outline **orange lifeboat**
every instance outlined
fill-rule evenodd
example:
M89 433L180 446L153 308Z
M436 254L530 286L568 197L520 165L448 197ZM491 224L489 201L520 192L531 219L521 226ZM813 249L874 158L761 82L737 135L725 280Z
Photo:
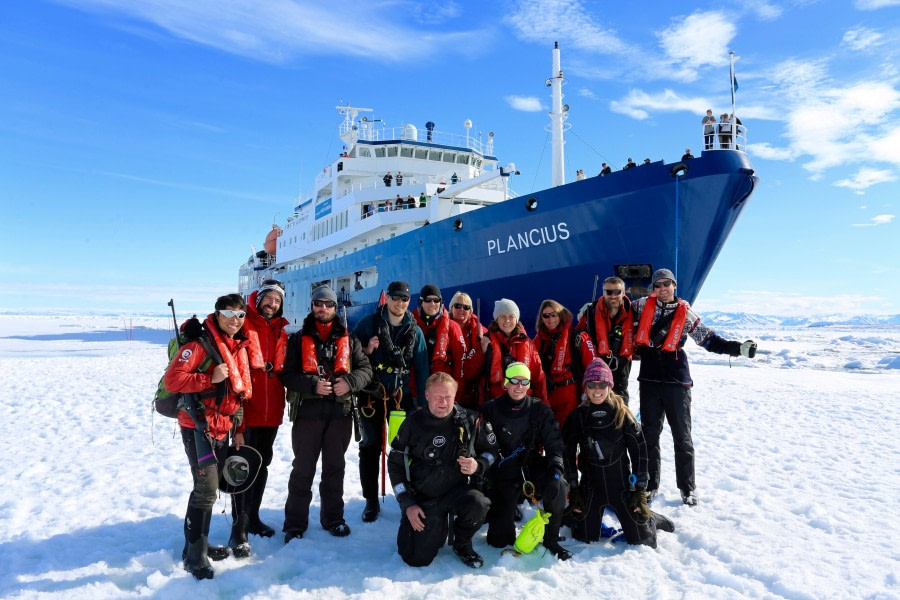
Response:
M269 255L276 256L277 238L282 235L282 229L273 223L272 228L265 238L264 249Z

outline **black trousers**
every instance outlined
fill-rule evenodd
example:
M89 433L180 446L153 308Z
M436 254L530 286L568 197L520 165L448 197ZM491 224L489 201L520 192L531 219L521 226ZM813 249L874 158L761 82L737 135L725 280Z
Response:
M489 482L488 496L491 502L491 508L485 520L488 524L487 541L492 547L503 548L513 544L517 536L514 515L515 509L523 494L521 477L514 479L495 479ZM551 513L550 520L545 529L544 541L552 542L558 541L560 525L561 525L568 492L568 483L562 478L557 478L548 472L545 461L541 460L528 470L529 481L535 484L535 494L541 501L545 510Z
M677 487L683 491L695 490L695 475L694 452L691 431L691 389L678 384L640 382L640 405L641 423L648 450L649 464L649 490L659 489L661 464L660 449L660 437L663 427L663 418L668 422L673 436Z
M613 372L613 378L614 382L613 391L618 395L622 397L627 407L629 403L628 383L633 361L621 357L617 357L617 361L616 368Z
M271 463L273 458L273 449L278 430L277 427L247 427L244 432L244 438L245 444L251 446L260 453L262 460L261 467L253 485L241 495L245 497L243 504L244 508L252 520L258 520L260 508L268 477L268 467ZM237 501L232 503L232 515L237 518Z
M407 564L417 567L430 565L441 547L446 543L449 531L448 516L451 511L456 515L453 521L454 545L458 547L470 546L472 538L482 524L490 506L490 501L479 491L466 484L456 487L442 497L419 501L418 504L425 513L424 531L416 532L412 527L405 513L403 514L397 536L398 553Z
M345 453L349 445L352 433L352 420L349 416L320 420L298 419L292 423L292 443L294 458L288 485L288 495L285 506L285 518L283 531L304 531L308 528L309 508L312 497L312 486L320 453L322 458L322 471L319 488L320 502L320 524L325 527L342 520L344 515L343 486L345 471Z
M580 515L574 514L573 537L579 541L591 542L600 540L602 516L605 508L609 507L616 513L626 540L629 544L650 546L655 548L657 544L655 522L651 519L644 519L632 511L628 506L630 487L627 482L630 474L630 463L626 460L620 460L615 463L601 467L589 466L579 486L583 502L583 511Z

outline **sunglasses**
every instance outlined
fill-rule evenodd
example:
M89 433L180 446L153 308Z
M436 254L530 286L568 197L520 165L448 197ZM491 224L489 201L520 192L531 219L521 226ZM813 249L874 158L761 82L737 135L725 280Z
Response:
M512 385L528 387L530 384L530 380L523 378L509 378L507 381Z
M313 300L313 306L319 308L325 307L326 308L333 308L337 305L335 302L327 300Z
M604 293L607 295L614 296L618 296L622 294L624 290L616 289L604 289Z
M584 386L588 389L607 389L611 386L606 382L586 382Z
M423 304L424 303L438 304L442 302L442 299L439 297L427 297L422 300Z
M542 313L542 318L547 319L555 318L559 316L557 312L550 312L548 313Z
M393 301L401 301L406 302L410 301L408 296L398 295L388 295L389 299Z
M452 307L459 310L470 311L472 307L469 305L467 305L459 303L455 303Z
M229 319L235 317L242 319L246 317L246 312L242 310L236 310L238 311L227 309L220 309L218 312L224 317Z
M653 284L653 289L658 289L664 287L668 287L674 284L673 283L670 279L665 281L660 281Z

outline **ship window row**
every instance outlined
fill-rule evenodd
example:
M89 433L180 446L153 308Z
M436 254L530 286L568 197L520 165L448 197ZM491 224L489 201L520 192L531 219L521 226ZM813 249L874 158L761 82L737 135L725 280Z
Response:
M306 233L301 233L301 234L288 237L281 236L278 243L280 248L284 248L291 244L296 244L300 240L306 240Z
M349 210L346 210L333 216L321 221L312 228L311 239L314 241L346 228L349 224Z
M401 157L464 165L471 165L480 168L482 164L482 159L470 154L444 150L402 146L379 146L374 148L360 147L356 149L358 158L380 158L401 156Z

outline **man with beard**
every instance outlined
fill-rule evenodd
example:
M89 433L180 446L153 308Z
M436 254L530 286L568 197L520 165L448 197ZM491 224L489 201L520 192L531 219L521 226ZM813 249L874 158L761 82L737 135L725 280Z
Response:
M622 397L627 407L629 401L628 382L632 364L632 357L634 349L633 318L630 299L625 295L625 283L620 277L612 276L605 279L603 283L603 296L598 300L585 306L580 313L576 331L588 333L595 355L606 363L613 373L614 383L613 391ZM576 337L576 344L582 339Z
M244 442L258 451L262 458L262 464L253 485L243 493L246 512L242 515L237 514L237 502L232 503L236 544L230 544L235 547L246 541L247 533L269 538L276 532L260 520L259 512L268 476L268 469L273 457L273 448L278 429L283 420L285 393L281 378L286 357L287 335L285 328L289 323L283 316L284 284L278 280L269 279L262 282L260 289L250 294L244 326L244 331L254 347L258 345L261 364L256 364L251 356L251 378L253 397L244 407Z
M295 458L289 481L284 523L285 543L302 537L308 526L309 507L312 497L311 489L318 459L322 455L322 471L319 491L321 503L320 520L322 527L338 538L350 535L350 529L344 519L343 483L345 470L345 454L350 442L352 431L351 403L353 394L357 393L370 381L372 374L368 359L357 340L348 334L346 328L336 316L337 296L330 287L324 285L312 290L312 311L306 318L300 331L290 336L283 380L288 389L300 397L291 405L292 443Z
M635 347L640 359L639 388L642 426L647 444L649 461L649 481L647 492L651 500L657 493L660 481L660 438L664 418L668 421L673 435L677 485L684 504L690 506L696 505L694 455L691 432L691 388L693 384L690 374L687 355L682 348L688 337L709 352L754 358L757 346L751 339L743 342L725 340L703 324L686 301L677 297L675 276L670 269L660 269L653 273L651 281L653 292L650 296L635 300L634 307Z
M363 522L374 522L380 511L378 491L379 458L386 449L385 421L387 413L392 410L402 410L408 413L425 403L425 381L430 374L429 359L425 339L412 314L407 309L410 299L410 288L407 282L396 281L389 284L386 303L376 309L375 313L364 317L357 325L353 333L363 346L363 350L370 360L376 392L370 394L360 410L362 417L360 424L363 438L360 442L359 451L360 480L366 503L362 516ZM418 405L410 394L414 384Z

